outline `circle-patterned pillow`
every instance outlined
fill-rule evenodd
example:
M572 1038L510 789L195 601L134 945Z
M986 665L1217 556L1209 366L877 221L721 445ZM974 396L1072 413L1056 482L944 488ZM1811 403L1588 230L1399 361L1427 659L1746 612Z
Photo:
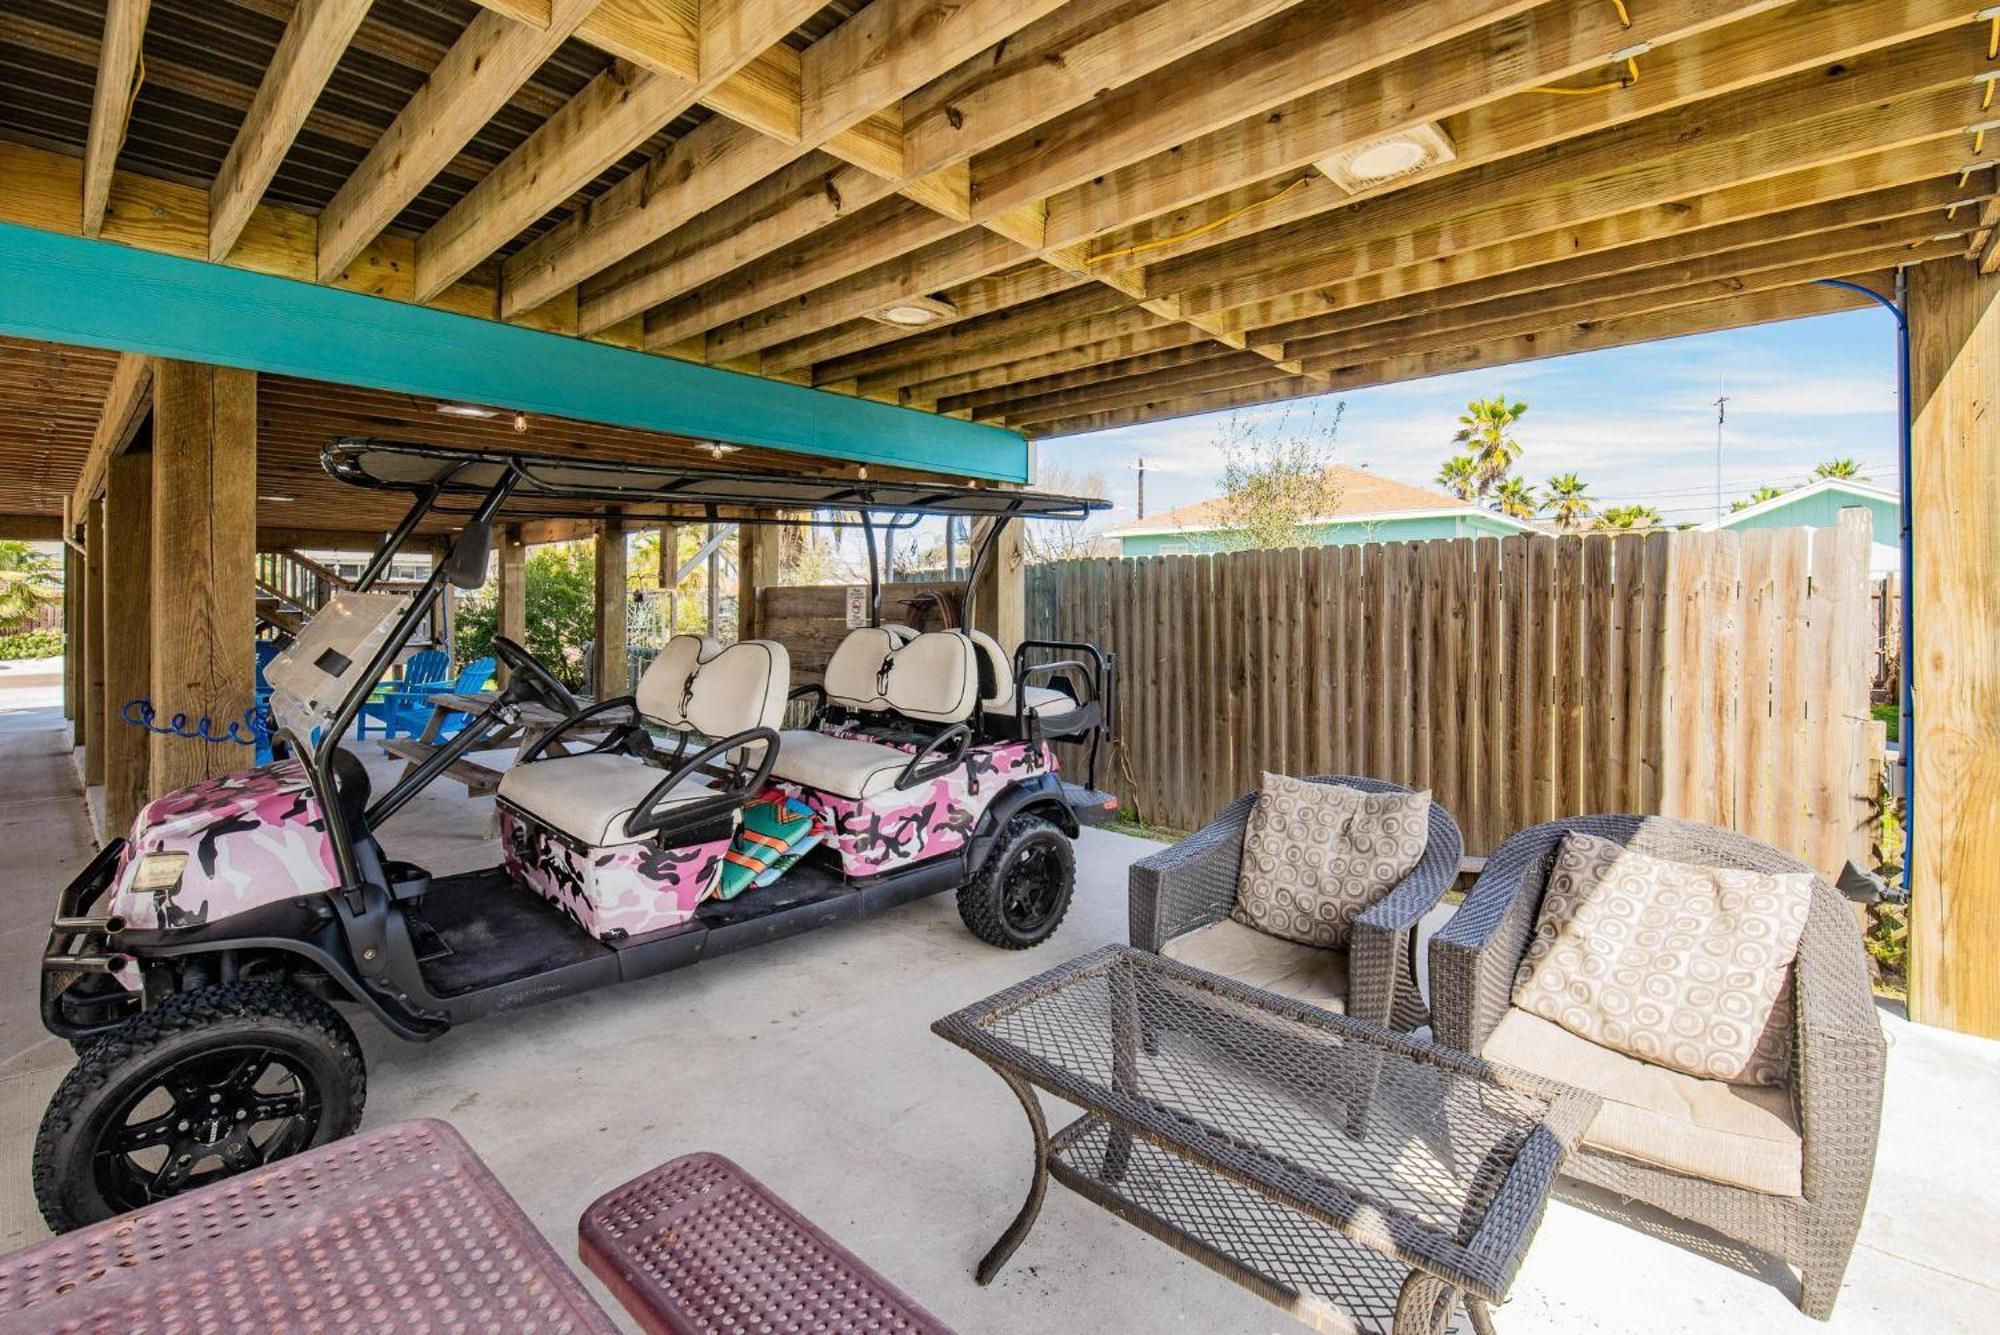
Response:
M1267 773L1245 831L1234 920L1267 933L1309 945L1335 949L1347 945L1354 920L1401 882L1421 860L1427 840L1430 793L1376 793Z
M1790 975L1811 897L1811 876L1800 873L1775 875L1691 865L1651 857L1608 840L1574 832L1565 835L1550 873L1533 935L1516 974L1513 1004L1605 1047L1687 1074L1741 1084L1782 1085L1789 1081L1792 1041Z

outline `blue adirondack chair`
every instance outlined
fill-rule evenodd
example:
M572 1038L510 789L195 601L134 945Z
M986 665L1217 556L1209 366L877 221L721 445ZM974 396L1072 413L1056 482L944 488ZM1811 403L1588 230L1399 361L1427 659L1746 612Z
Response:
M493 681L496 671L496 660L491 657L482 657L467 664L460 672L451 690L452 694L469 695L484 691ZM439 732L439 740L446 740L456 735L470 721L471 715L461 711L455 711L448 715Z
M259 640L255 642L254 684L256 716L265 727L256 749L256 764L263 765L272 759L268 737L271 725L270 706L273 689L266 678L266 668L281 651L281 646L274 641Z
M412 655L405 664L402 679L387 685L363 705L357 724L357 738L367 738L372 721L384 737L394 737L400 734L417 735L429 718L428 698L445 690L444 682L450 666L448 653L432 648Z

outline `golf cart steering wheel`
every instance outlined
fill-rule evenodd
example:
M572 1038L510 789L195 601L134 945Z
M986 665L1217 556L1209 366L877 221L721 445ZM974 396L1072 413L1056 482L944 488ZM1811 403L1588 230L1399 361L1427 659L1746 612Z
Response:
M492 650L510 671L510 692L518 682L521 695L564 717L577 713L579 706L567 687L521 645L505 636L495 636L491 642Z

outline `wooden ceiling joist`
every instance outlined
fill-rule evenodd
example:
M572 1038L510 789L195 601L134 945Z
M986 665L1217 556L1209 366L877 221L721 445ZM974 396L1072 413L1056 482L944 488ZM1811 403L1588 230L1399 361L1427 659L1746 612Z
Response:
M81 235L97 237L102 229L118 152L124 140L137 93L143 36L151 0L107 0L95 88L83 158L81 207Z

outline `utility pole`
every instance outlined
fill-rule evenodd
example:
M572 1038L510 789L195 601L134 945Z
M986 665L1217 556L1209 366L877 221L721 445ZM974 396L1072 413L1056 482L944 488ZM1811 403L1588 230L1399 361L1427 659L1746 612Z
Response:
M1145 458L1140 457L1136 462L1137 482L1136 517L1142 520L1145 516L1146 512L1145 484L1147 468Z
M1714 402L1717 409L1714 499L1715 518L1719 520L1723 517L1722 468L1724 436L1724 427L1726 420L1726 405L1730 400L1725 393Z

